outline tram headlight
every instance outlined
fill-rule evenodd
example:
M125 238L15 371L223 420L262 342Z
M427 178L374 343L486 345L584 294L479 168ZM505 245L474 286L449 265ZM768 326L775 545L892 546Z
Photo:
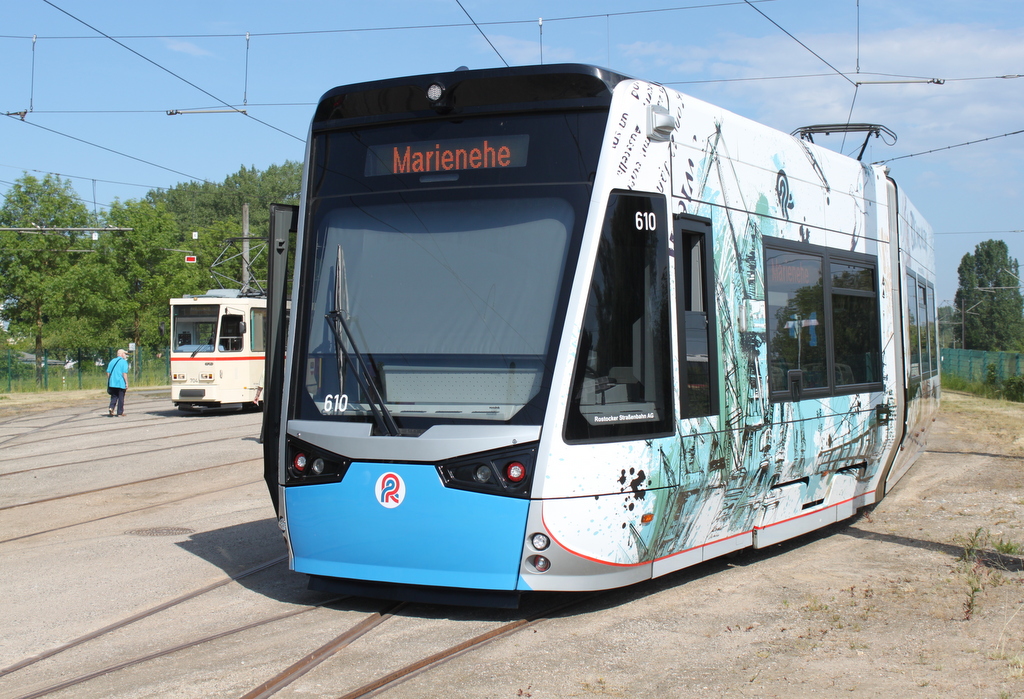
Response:
M534 556L529 559L534 568L539 572L543 573L549 570L551 564L549 559L543 556Z
M542 533L536 533L531 536L530 544L535 550L542 551L547 549L550 544L550 540L548 536Z
M486 465L480 465L474 472L474 479L480 483L488 483L491 479L491 475L492 475L490 467Z
M435 82L430 85L427 90L427 98L432 102L438 102L444 94L445 89L442 84Z
M323 473L325 466L325 461L321 458L317 458L312 462L311 469L311 473L314 475L319 475Z

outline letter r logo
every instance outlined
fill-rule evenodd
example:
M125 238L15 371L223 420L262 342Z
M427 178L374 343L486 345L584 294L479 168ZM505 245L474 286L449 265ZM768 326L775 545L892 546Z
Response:
M404 482L399 475L389 472L381 475L376 482L375 490L376 498L381 505L386 508L391 509L398 507L405 498L406 490Z

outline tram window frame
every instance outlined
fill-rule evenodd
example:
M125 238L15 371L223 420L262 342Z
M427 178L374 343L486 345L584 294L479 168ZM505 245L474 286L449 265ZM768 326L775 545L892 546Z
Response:
M672 361L668 248L670 218L666 196L643 192L614 190L609 194L581 328L563 434L566 443L609 442L670 436L675 433L675 409L672 391ZM622 411L597 414L594 407L622 404ZM654 407L653 413L640 413L641 408ZM639 309L641 316L632 321Z
M221 316L218 330L217 351L222 352L243 352L243 339L246 331L244 314L229 312Z
M905 275L907 326L906 361L909 380L914 383L936 376L939 372L938 345L935 335L935 286L923 276L913 271L907 271Z
M718 384L718 354L715 310L712 223L710 219L677 213L674 218L675 248L676 320L679 346L680 420L716 415L720 412ZM690 356L705 358L703 362L690 360Z
M265 352L267 344L267 309L255 307L250 309L250 350L254 352Z
M780 239L766 237L763 242L765 265L766 340L768 349L768 378L770 400L777 402L788 402L883 390L881 340L881 298L878 260L875 256ZM795 369L791 369L784 358L775 359L774 335L782 330L773 325L772 308L779 307L777 294L786 294L787 306L802 288L786 290L777 285L773 288L769 266L772 253L795 256L806 265L805 272L815 269L812 260L817 260L819 281L809 287L821 285L820 300L812 294L804 295L821 304L805 319L791 321L809 329L809 338L820 332L822 336L817 362L804 364L800 359ZM844 314L855 316L859 312L870 314L862 327L851 326ZM841 327L850 339L858 338L859 348L837 340L837 327ZM846 359L860 356L863 364L855 368ZM856 273L870 272L870 285L864 285L864 276ZM819 379L818 384L808 386L808 378ZM802 341L797 335L798 352L802 350ZM864 337L863 330L871 331L871 336ZM819 363L823 370L812 371ZM822 318L815 317L819 308Z

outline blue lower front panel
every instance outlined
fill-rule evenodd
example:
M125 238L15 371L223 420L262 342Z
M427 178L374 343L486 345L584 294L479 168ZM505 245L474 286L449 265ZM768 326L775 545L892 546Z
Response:
M296 571L314 575L393 583L498 590L516 590L529 501L443 487L436 469L428 465L352 463L341 483L289 487L285 489L287 523Z

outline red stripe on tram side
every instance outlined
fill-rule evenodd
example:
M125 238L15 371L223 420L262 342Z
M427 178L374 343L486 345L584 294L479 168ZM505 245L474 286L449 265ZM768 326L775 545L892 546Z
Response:
M170 362L187 362L191 361L195 362L204 361L260 361L264 360L264 356L225 357L221 356L216 356L214 357L177 358L171 358Z

